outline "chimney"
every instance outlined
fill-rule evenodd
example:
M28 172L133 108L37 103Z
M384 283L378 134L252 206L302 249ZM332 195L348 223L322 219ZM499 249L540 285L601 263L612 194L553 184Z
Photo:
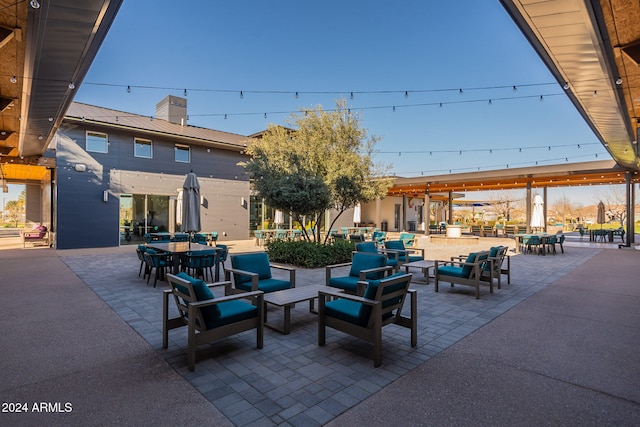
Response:
M156 118L166 120L172 123L184 125L187 121L187 99L171 95L168 95L156 105Z

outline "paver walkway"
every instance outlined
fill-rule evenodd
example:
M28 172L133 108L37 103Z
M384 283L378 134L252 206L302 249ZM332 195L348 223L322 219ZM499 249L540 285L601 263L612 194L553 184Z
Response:
M585 250L573 250L557 256L517 256L512 259L513 283L491 294L484 288L479 301L474 298L472 288L457 286L452 290L445 284L439 293L434 293L432 285L412 285L418 292L419 321L418 346L411 349L408 329L392 326L386 327L383 336L383 364L381 368L373 368L370 345L329 329L326 347L318 347L316 315L308 313L306 304L299 304L292 312L292 333L286 336L267 329L264 349L256 351L254 333L246 333L224 340L207 350L201 350L195 372L189 372L186 367L186 332L178 330L170 333L170 345L168 350L161 349L161 290L168 288L164 282L154 289L137 277L139 261L130 253L97 257L89 256L65 256L63 261L171 365L235 425L322 425L371 396L428 360L499 316L594 256L596 252ZM297 286L324 282L324 269L298 269ZM269 316L273 321L282 315L281 310L270 308Z

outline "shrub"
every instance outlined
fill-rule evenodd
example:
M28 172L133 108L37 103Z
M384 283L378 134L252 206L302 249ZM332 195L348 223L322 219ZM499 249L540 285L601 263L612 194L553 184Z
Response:
M337 241L332 244L325 244L305 241L277 240L268 243L265 247L271 261L309 268L316 268L339 263L350 262L352 257L352 252L355 248L354 244L348 241Z

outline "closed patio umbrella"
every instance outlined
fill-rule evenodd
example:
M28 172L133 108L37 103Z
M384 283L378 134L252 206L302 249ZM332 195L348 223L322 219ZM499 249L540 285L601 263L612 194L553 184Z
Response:
M182 223L183 205L183 190L180 190L178 194L177 202L176 207L176 224L180 227Z
M355 207L354 209L353 218L354 225L357 226L361 221L361 206L359 202Z
M530 224L532 228L544 228L544 221L543 202L543 198L539 195L535 195L534 202L533 211Z
M183 186L182 209L182 219L181 230L184 232L193 233L201 231L200 208L200 186L196 174L191 171L186 177Z
M597 208L597 215L596 222L601 225L601 229L603 224L606 222L605 215L605 209L604 202L600 201Z
M277 224L284 224L284 216L283 211L279 210L276 210L275 212L274 223Z

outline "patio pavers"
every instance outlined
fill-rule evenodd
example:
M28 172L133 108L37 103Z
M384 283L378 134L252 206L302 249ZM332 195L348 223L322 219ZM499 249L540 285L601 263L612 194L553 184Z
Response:
M190 373L186 367L186 331L170 331L170 344L167 350L161 349L161 290L167 288L166 282L160 282L155 290L136 275L140 264L132 247L130 251L97 256L63 255L63 261L108 305L152 346L155 351L233 423L237 425L321 425L348 411L401 378L411 377L412 371L467 337L560 278L582 265L597 254L598 250L572 249L555 256L515 256L512 260L512 283L489 295L488 288L482 288L480 301L474 298L472 289L458 286L452 290L445 283L438 294L433 291L433 285L412 284L418 292L419 317L418 324L418 347L410 348L408 330L391 325L385 328L383 334L383 366L373 369L370 345L331 329L327 330L327 346L317 346L317 323L315 315L308 313L308 304L298 304L292 312L292 330L290 335L283 335L271 330L265 330L265 347L261 350L256 350L254 333L243 333L221 341L200 351L195 371ZM324 282L324 269L298 269L296 281L297 286ZM269 308L270 319L282 317L282 309Z

